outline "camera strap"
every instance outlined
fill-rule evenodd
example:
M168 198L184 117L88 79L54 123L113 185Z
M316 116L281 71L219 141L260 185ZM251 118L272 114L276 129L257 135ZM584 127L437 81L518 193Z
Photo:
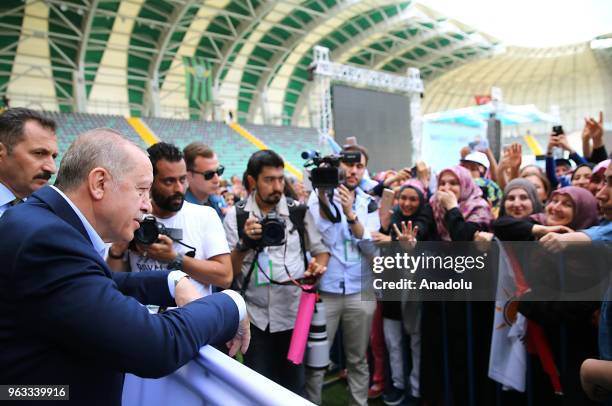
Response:
M317 195L320 207L325 215L329 220L330 222L334 223L341 223L341 216L340 211L333 201L333 188L328 198L330 204L335 210L336 214L332 214L329 206Z
M251 264L249 270L246 275L239 293L240 293L240 295L244 297L250 283L251 277L257 263L259 255L262 252L263 248L259 247L256 251Z
M285 286L296 286L306 293L316 293L316 289L313 287L307 288L302 285L314 285L317 281L313 278L303 278L294 279L285 265L284 264L285 271L289 280L287 281L279 282L271 278L262 270L258 260L260 254L263 250L262 246L256 250L256 251L251 264L243 282L242 286L239 293L244 297L250 283L251 278L256 266L260 269L262 275L267 279L270 284ZM286 255L287 245L285 245L285 253L284 258ZM307 264L306 266L305 271L307 268Z
M183 230L181 229L165 227L164 231L167 236L174 241L181 240L183 239Z

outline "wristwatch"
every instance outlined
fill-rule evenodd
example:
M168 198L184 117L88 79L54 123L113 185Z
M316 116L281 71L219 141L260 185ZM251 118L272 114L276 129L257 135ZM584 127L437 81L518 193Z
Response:
M184 254L182 253L177 253L177 255L174 260L170 262L167 266L167 269L172 270L183 270L183 264Z
M355 224L358 220L358 216L356 215L355 214L352 220L347 217L347 223L353 225L351 224Z

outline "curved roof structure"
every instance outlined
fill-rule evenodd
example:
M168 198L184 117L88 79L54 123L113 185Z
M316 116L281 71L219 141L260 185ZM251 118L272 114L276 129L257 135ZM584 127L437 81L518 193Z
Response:
M397 73L405 73L408 67L419 67L424 80L430 80L471 60L492 54L497 40L410 1L388 0L28 0L3 0L0 5L0 93L7 93L15 104L35 103L48 110L72 111L81 109L86 100L88 112L102 112L138 116L151 114L154 98L158 98L162 117L186 116L200 113L201 106L186 99L183 56L200 56L212 63L216 100L223 101L223 108L234 112L241 121L308 125L309 86L307 69L312 59L312 50L315 45L330 47L332 60Z
M541 110L558 116L566 132L582 130L585 116L595 117L599 111L605 111L604 117L609 123L612 110L612 34L599 37L592 41L559 47L538 49L510 47L503 53L462 66L439 77L429 83L422 107L423 113L431 113L475 105L474 95L488 95L493 86L501 88L504 102L513 105L534 104Z

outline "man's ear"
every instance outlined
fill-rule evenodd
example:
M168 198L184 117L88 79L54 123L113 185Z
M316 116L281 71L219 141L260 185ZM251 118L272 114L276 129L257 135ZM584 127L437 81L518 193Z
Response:
M252 191L256 189L256 180L253 176L249 175L247 175L247 180L249 184L249 189Z
M105 192L109 189L111 180L110 175L106 169L100 167L96 167L89 172L88 179L88 189L91 196L93 200L101 200L104 196Z

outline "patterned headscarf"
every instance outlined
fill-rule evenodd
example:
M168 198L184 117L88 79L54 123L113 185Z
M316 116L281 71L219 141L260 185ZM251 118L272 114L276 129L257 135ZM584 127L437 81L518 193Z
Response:
M492 180L480 177L473 180L479 188L483 191L483 196L491 205L494 213L498 212L501 201L503 197L503 193L501 189L497 183Z
M563 194L569 196L574 205L573 216L572 221L567 226L574 230L580 230L588 228L596 224L598 220L598 214L597 201L593 195L587 190L583 188L574 186L568 186L556 190L551 194L551 198L558 194ZM529 216L541 224L547 225L547 220L546 213L540 213Z
M441 171L438 177L438 185L442 175L446 172L451 172L458 179L460 187L460 195L458 201L459 209L465 221L480 224L484 224L489 225L493 218L491 210L487 202L482 196L482 191L475 183L468 170L460 166L452 166ZM440 204L435 195L430 199L430 203L433 209L435 222L441 239L447 241L451 240L449 232L445 225L444 218L446 211Z
M521 178L516 178L509 182L506 186L504 190L504 196L502 199L501 204L500 211L499 215L502 216L506 215L505 208L505 204L508 194L513 190L518 189L522 189L527 192L528 196L532 203L533 211L531 214L539 213L543 211L543 206L537 195L537 191L533 183L525 179Z

